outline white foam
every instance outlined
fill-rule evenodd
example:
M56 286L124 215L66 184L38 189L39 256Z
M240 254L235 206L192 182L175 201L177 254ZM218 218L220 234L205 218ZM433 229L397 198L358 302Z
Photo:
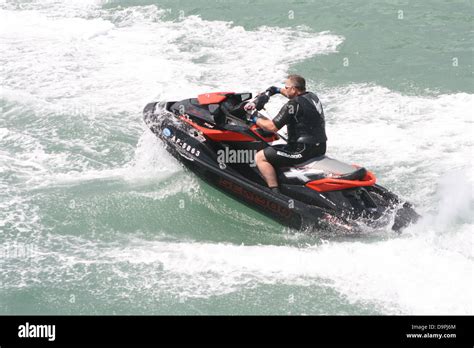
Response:
M333 88L318 88L325 110L327 120L328 146L328 154L348 162L361 164L374 171L376 175L380 173L379 183L388 187L400 187L404 195L411 200L424 205L432 205L437 185L440 179L451 172L456 170L465 172L468 180L472 185L474 174L470 160L472 156L472 128L473 116L471 111L474 101L474 96L466 93L449 94L430 97L426 96L407 96L380 86L354 84L343 87Z
M130 126L136 132L140 109L158 93L160 99L183 97L215 89L251 89L258 88L283 77L290 63L307 58L312 55L334 52L342 38L329 33L312 33L289 29L263 28L252 31L220 21L205 21L195 15L178 22L159 20L163 11L155 6L135 7L122 10L103 10L87 4L78 12L67 3L60 4L65 8L63 17L50 13L51 8L56 8L57 2L43 4L36 2L30 5L33 10L16 11L0 10L1 36L5 46L0 55L0 65L6 82L0 96L11 102L20 100L31 105L38 117L60 110L63 114L73 113L88 123L87 118L94 120L99 127L127 132ZM66 175L68 171L89 168L78 168L77 163L72 169L65 166L54 166L54 170ZM95 144L88 144L81 138L74 141L74 146L81 145L83 149L93 149ZM260 44L250 50L247 43L258 40ZM97 18L98 14L109 19ZM60 138L49 140L59 142Z
M63 277L82 264L102 266L128 263L145 274L151 269L160 268L160 274L155 277L148 275L137 279L131 284L127 283L130 291L143 288L145 283L162 291L166 290L170 295L207 298L253 287L257 284L283 284L307 287L310 296L312 286L328 286L338 291L350 302L363 303L393 314L472 314L474 310L472 302L472 261L460 254L447 250L421 237L403 238L373 243L353 242L326 242L319 246L300 248L286 246L238 245L211 243L129 240L126 246L98 246L76 238L62 238L56 242L68 249L63 252L38 252L50 260L55 259L60 269L51 268L51 277ZM33 268L27 277L37 277ZM37 255L36 259L40 264L43 257ZM123 275L114 274L119 279L123 282Z
M139 110L147 98L151 98L161 86L163 98L207 91L214 88L233 89L261 88L271 82L282 79L290 63L307 58L312 55L334 52L342 39L336 35L301 32L294 30L263 27L251 32L227 22L213 22L205 21L196 16L187 17L181 22L154 21L142 22L137 20L131 25L121 27L100 18L89 19L77 18L52 18L37 12L0 10L0 21L3 25L1 32L7 48L0 57L7 75L7 87L13 78L17 88L56 102L81 102L105 110ZM155 5L144 8L128 9L122 11L144 13L155 10ZM260 44L248 49L248 43L258 40ZM121 13L116 11L112 16L115 20ZM15 76L10 76L9 71L16 71Z

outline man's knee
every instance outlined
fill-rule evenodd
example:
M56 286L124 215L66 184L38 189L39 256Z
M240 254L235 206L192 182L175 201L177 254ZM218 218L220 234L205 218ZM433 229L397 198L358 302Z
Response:
M256 162L259 163L265 162L267 161L263 150L261 150L257 152L255 158Z

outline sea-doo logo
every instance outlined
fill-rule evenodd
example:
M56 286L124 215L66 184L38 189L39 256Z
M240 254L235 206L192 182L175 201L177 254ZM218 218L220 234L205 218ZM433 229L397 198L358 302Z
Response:
M277 155L289 158L295 159L302 158L302 155L300 154L289 154L281 151L277 151Z
M27 321L26 324L18 326L18 337L23 338L48 338L48 341L55 341L55 325L41 325L29 324Z
M165 137L170 137L172 133L170 129L168 128L164 128L162 132Z
M218 184L226 189L238 194L247 200L251 201L267 210L271 211L277 214L286 218L291 218L292 214L291 210L287 208L269 200L254 193L246 190L242 187L226 179L220 178Z
M217 161L221 169L226 169L226 163L238 163L249 164L250 167L255 167L256 165L255 157L257 152L256 150L244 150L246 149L236 150L230 149L226 147L225 150L221 150L221 149L217 151L218 156L217 157Z

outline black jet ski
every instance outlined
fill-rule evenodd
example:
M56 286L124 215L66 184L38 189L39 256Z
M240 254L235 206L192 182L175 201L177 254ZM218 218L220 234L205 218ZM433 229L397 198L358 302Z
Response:
M200 95L196 98L185 99L180 101L158 102L149 103L143 110L145 124L166 144L168 151L200 177L224 192L257 209L287 226L298 229L339 230L348 233L356 233L361 231L362 225L376 228L390 225L393 230L400 231L419 217L410 203L404 202L388 190L376 184L376 176L362 166L350 165L326 156L316 157L295 167L277 169L280 188L280 193L274 192L267 187L254 162L254 154L280 138L278 135L259 128L249 121L252 115L243 108L252 98L252 93L217 92Z

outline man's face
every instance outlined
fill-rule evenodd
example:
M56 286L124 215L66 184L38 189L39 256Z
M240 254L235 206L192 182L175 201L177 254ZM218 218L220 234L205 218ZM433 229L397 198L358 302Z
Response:
M297 96L298 94L298 93L295 87L293 87L291 82L290 80L286 80L285 85L285 87L281 89L281 94L285 95L287 98L291 99Z

